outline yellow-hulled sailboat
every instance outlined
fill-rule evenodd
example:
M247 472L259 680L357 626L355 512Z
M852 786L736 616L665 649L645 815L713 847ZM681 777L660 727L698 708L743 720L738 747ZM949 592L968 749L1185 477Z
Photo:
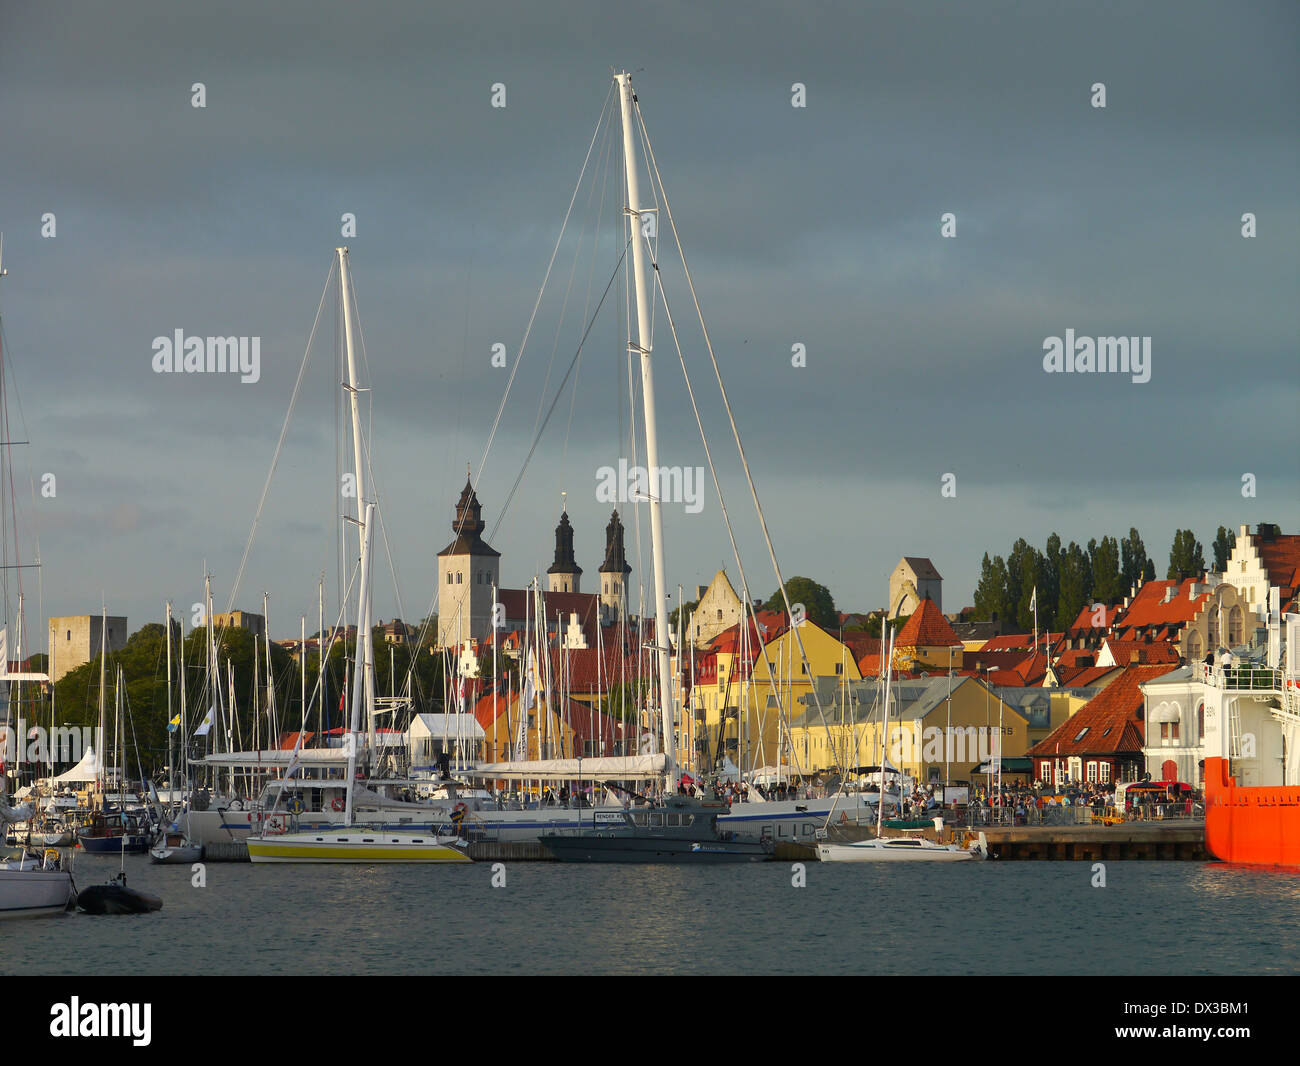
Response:
M362 439L359 395L363 390L358 378L354 345L353 303L347 248L337 249L348 379L346 386L350 404L356 497L360 511L357 521L360 534L360 556L358 630L349 733L347 737L347 785L343 823L337 827L297 831L289 814L273 814L264 821L261 832L246 839L251 862L259 863L471 863L458 838L440 837L433 832L381 830L353 825L353 798L357 772L357 742L361 709L365 708L369 730L373 734L375 701L373 646L371 620L371 557L375 516L375 502L365 499L363 455L367 454ZM286 780L297 770L297 751L285 775Z

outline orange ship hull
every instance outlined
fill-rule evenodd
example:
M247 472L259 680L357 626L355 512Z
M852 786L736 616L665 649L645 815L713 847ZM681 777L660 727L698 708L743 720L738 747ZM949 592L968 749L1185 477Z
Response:
M1205 845L1208 852L1220 860L1234 863L1300 865L1300 786L1241 787L1229 776L1229 761L1218 757L1205 759L1206 803Z

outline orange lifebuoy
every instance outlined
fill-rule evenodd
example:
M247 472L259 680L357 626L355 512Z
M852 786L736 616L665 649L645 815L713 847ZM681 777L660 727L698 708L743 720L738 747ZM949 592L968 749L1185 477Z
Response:
M335 811L343 811L345 808L345 801L341 798L336 798L331 801L331 809Z

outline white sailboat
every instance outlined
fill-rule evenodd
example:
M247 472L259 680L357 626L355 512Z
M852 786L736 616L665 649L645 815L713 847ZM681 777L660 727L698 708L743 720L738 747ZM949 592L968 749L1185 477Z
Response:
M926 839L918 835L890 838L883 837L883 804L878 804L876 836L870 839L844 843L820 842L817 846L818 858L824 862L934 861L943 862L966 861L985 857L987 853L984 835L980 834L979 842L968 848L955 844L944 844ZM883 787L884 776L883 769L887 765L886 752L890 685L892 677L892 660L895 634L891 628L887 655L881 729L881 782Z
M463 863L471 861L457 837L443 837L432 831L399 831L354 825L358 745L364 741L359 717L364 709L373 753L375 700L371 616L372 554L375 519L375 502L366 499L365 465L359 399L360 390L355 350L351 283L347 247L337 249L348 381L346 387L350 406L356 497L361 512L359 519L360 565L357 620L358 630L349 731L347 735L346 787L342 825L295 831L288 813L263 819L259 832L246 837L250 860L255 863ZM287 781L297 769L297 752L284 773Z

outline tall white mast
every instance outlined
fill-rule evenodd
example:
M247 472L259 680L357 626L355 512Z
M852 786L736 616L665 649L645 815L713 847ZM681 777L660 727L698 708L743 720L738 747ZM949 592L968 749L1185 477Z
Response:
M345 806L345 824L351 826L353 814L353 793L356 775L357 738L360 727L360 717L363 706L370 717L373 729L373 673L369 659L365 658L354 667L351 715L347 738L348 748L348 777ZM369 608L370 557L374 503L366 503L362 527L364 536L360 564L361 601L359 606L364 617ZM360 650L360 638L357 645Z
M362 554L363 585L359 593L359 602L356 676L360 683L354 682L354 694L363 701L366 710L369 750L373 755L376 745L373 711L373 659L370 591L365 582L370 576L367 557L371 535L372 505L366 503L360 405L361 387L358 380L352 308L353 298L347 247L337 248L339 259L341 295L343 303L346 361L348 379L344 386L348 394L351 420L356 497L360 522L359 543Z
M649 486L649 506L655 599L655 645L658 655L658 672L665 762L665 790L672 791L674 774L675 754L673 736L673 694L669 656L669 631L666 601L666 578L660 493L656 411L651 352L650 309L647 290L646 259L642 228L633 113L635 100L629 74L625 72L614 76L620 92L627 191L627 213L632 246L637 318L637 343L629 343L630 349L638 353L641 367L646 455Z

